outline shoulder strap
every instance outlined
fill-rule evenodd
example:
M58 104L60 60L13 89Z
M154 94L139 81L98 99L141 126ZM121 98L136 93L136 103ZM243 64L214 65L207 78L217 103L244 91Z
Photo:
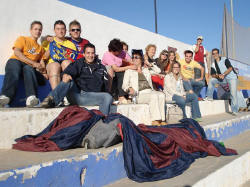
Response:
M218 74L221 74L221 72L217 62L215 61L217 60L214 60L216 71Z
M232 70L236 75L238 78L238 74L232 65L228 58L225 60L225 67L226 65L226 61L229 61L232 67Z

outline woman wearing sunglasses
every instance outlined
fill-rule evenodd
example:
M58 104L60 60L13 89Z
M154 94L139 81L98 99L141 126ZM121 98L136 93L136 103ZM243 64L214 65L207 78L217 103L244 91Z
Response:
M143 55L143 54L142 50L132 50L132 59L133 63L136 67L136 69L135 70L129 69L125 71L123 82L122 89L130 95L132 96L136 96L137 100L138 103L149 104L150 113L151 115L152 125L164 125L166 124L165 119L165 94L161 92L155 91L153 89L150 72L148 68L144 66ZM154 68L154 66L151 67Z

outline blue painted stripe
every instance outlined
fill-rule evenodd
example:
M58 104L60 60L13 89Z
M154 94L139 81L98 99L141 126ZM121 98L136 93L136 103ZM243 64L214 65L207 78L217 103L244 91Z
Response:
M210 139L218 141L222 141L230 138L234 136L236 136L245 131L250 129L250 115L249 118L240 120L238 121L228 121L226 125L224 127L221 125L220 124L219 128L213 129L215 128L209 128L205 130L205 132L207 136L208 139Z
M0 187L10 187L14 186L27 187L33 187L54 186L52 187L72 186L76 187L79 186L90 187L88 186L100 187L120 179L126 177L126 175L123 164L123 158L122 151L113 150L106 158L101 158L106 156L104 155L97 155L89 154L87 158L81 161L72 159L65 160L60 162L56 161L52 163L52 165L42 167L34 174L35 176L29 179L24 179L28 175L27 171L32 169L31 167L27 167L26 174L17 174L15 170L10 170L7 172L12 172L15 174L4 181L0 181ZM86 167L85 181L83 181L83 185L81 185L81 174Z

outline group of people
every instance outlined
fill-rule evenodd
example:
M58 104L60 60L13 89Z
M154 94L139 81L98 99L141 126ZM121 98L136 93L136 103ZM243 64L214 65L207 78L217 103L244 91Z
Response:
M55 107L63 103L67 103L79 105L98 105L101 112L106 115L110 112L111 104L125 104L130 103L131 98L136 98L136 103L144 103L149 104L151 118L153 125L162 125L166 124L165 106L168 101L173 101L182 109L184 119L186 116L185 107L187 103L191 103L191 108L192 118L201 122L201 115L198 102L201 89L205 86L205 64L204 59L208 54L202 44L203 39L202 36L197 37L197 41L192 50L186 50L184 53L184 59L180 59L179 55L176 48L169 47L168 50L164 49L160 54L158 58L154 58L156 51L156 46L150 43L145 49L145 55L142 49L133 49L131 56L128 53L128 45L118 39L114 39L110 41L107 52L103 55L102 60L99 59L94 45L87 40L81 37L81 26L79 22L75 20L69 24L69 37L66 36L66 24L61 20L57 20L54 25L55 36L47 36L43 37L42 46L37 43L41 35L43 27L41 21L35 21L31 23L30 30L30 37L22 36L17 39L13 47L14 53L10 58L6 64L4 81L0 97L0 106L4 106L12 101L15 95L20 77L23 77L24 81L26 96L26 107L33 107L39 104L39 100L37 97L37 88L39 84L43 84L46 79L48 79L52 90L49 94L41 103L41 107L48 108ZM213 96L213 92L216 84L220 84L229 83L231 98L232 114L236 115L239 109L237 90L237 76L232 65L228 59L219 56L219 49L213 49L212 54L214 58L214 62L211 68L207 68L208 72L212 77L208 84L207 96L204 100L212 100Z

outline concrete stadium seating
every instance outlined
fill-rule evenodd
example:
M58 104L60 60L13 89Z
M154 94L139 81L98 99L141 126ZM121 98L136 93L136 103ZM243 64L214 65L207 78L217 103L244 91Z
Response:
M106 149L86 150L82 148L58 152L41 153L12 150L11 146L15 139L26 134L36 134L46 127L64 108L45 109L35 108L8 108L0 109L0 187L7 187L18 186L33 187L54 186L52 187L91 186L98 187L106 185L113 186L200 186L223 186L232 187L249 184L250 176L250 113L242 113L235 117L227 113L230 109L227 101L219 100L215 101L203 101L199 103L203 119L202 125L208 138L219 141L224 141L225 145L237 150L239 155L235 156L218 158L212 157L197 160L188 170L181 175L172 179L149 183L138 184L127 179L123 164L122 143ZM27 0L13 0L11 1L1 1L0 4L2 9L0 23L5 28L0 31L0 41L5 45L0 45L0 89L2 86L5 63L12 52L12 44L19 35L29 35L29 25L34 19L41 20L44 24L43 33L53 35L53 22L58 19L63 19L67 24L74 19L80 20L84 30L83 35L95 45L100 58L107 49L108 42L114 38L119 38L129 44L130 48L143 48L151 42L158 46L157 56L161 49L171 46L178 48L178 52L182 58L185 49L191 49L191 45L165 37L107 17L55 0L45 0L41 1ZM137 105L121 105L112 107L112 112L119 112L137 123L151 124L150 113L148 105L139 104ZM20 83L17 95L11 106L20 107L25 106L25 98L22 80ZM41 100L46 97L51 87L47 84L43 87L39 87L38 96ZM243 95L248 98L250 92L245 90ZM201 93L203 98L206 91L204 87ZM190 107L187 107L187 115L190 116ZM32 7L32 16L29 15ZM22 15L19 19L16 15ZM98 107L87 107L91 109ZM239 67L240 70L245 68Z

